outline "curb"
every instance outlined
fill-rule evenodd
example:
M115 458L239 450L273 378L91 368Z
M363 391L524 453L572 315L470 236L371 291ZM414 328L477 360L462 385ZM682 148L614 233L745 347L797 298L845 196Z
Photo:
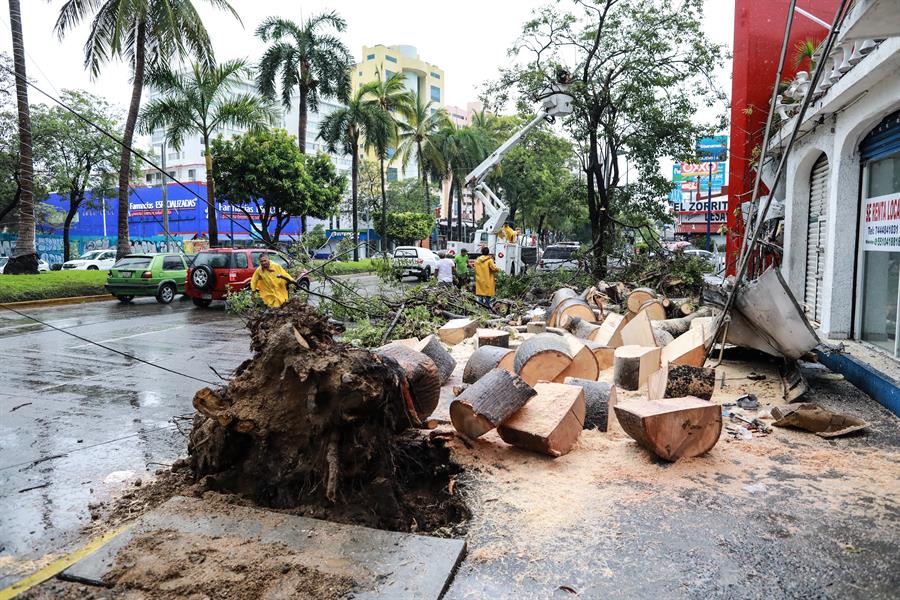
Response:
M111 300L116 299L111 294L103 294L102 295L80 296L73 297L51 298L47 299L0 303L0 306L7 306L15 308L23 308L73 304Z

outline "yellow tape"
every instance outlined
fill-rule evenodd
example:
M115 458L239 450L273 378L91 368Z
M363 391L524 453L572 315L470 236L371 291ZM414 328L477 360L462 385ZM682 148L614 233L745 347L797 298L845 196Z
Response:
M49 579L97 550L109 541L128 529L130 525L112 530L101 536L93 539L89 543L67 555L56 560L39 570L19 581L0 591L0 600L8 600L25 591Z

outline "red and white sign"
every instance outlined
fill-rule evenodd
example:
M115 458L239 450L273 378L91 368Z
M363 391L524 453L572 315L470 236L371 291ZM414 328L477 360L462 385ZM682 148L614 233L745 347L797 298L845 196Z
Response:
M863 247L865 251L896 252L900 251L900 194L895 193L871 198L865 200L863 231Z
M719 164L716 162L712 162L696 164L681 162L681 173L682 177L709 175L710 173L714 174L718 173Z

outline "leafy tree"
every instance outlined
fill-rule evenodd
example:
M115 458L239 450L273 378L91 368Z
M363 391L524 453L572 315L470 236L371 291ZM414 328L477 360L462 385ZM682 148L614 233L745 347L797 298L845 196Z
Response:
M39 170L43 172L50 188L67 197L67 209L63 224L63 242L64 262L70 259L69 237L71 224L79 209L88 203L88 191L94 197L103 197L113 189L118 167L119 145L80 118L59 106L48 107L37 104L34 108L33 130ZM117 129L120 122L118 112L105 100L82 91L63 90L62 100L82 116L105 130L110 131Z
M369 102L388 114L392 125L388 130L380 131L381 135L370 135L366 140L366 146L374 150L379 160L381 203L381 229L386 230L387 208L387 198L385 182L385 162L391 149L396 146L398 129L395 113L405 118L409 118L414 109L414 98L411 92L407 90L402 74L397 72L389 78L383 79L380 71L376 71L376 80L363 85L363 94ZM388 238L382 236L382 251L387 249Z
M335 174L333 165L330 170L324 165L331 160L325 155L306 156L300 152L293 137L283 130L265 130L248 133L230 140L216 138L210 143L214 159L213 166L221 195L246 216L253 231L268 244L275 244L291 218L304 214L330 214L336 206L343 188L342 179Z
M335 11L315 15L300 23L278 17L269 17L260 24L255 33L264 42L271 42L260 61L257 77L257 87L265 98L273 101L280 85L282 105L289 110L292 106L294 90L298 92L298 145L303 154L306 150L308 111L318 112L320 98L335 98L343 102L350 98L351 86L349 73L354 61L351 54L341 40L323 30L331 28L338 32L346 31L346 21Z
M434 228L435 220L433 216L419 211L413 212L392 212L388 214L387 225L387 235L396 240L402 245L410 245L429 236ZM380 222L376 227L376 231L381 235L385 235Z
M327 237L324 228L322 224L317 224L309 231L304 233L304 242L307 249L308 250L313 253L325 245L327 241Z
M437 143L439 131L449 123L449 118L444 108L435 108L434 103L417 94L413 110L407 115L405 120L397 123L399 129L398 138L398 146L396 155L400 160L404 171L414 154L418 165L419 175L422 179L424 191L423 200L423 205L428 211L429 201L428 176L429 172L443 172L445 168L443 158Z
M18 234L15 252L6 265L4 272L10 274L37 273L38 263L35 238L34 196L31 122L27 90L27 81L21 13L19 0L9 0L10 26L12 34L18 125L18 137L19 143L18 166L19 201L17 230Z
M213 64L213 51L211 41L193 0L68 0L62 5L55 27L56 32L61 39L93 14L85 50L85 66L95 78L104 64L119 58L125 59L131 68L132 78L132 92L123 133L118 180L118 233L117 254L120 258L130 252L128 220L129 179L131 171L131 148L136 127L147 66L166 64L172 60L191 56L202 63ZM237 19L237 14L227 0L205 0L209 5L229 12Z
M424 193L423 182L417 178L409 178L388 183L387 189L388 212L423 212L422 200ZM439 196L433 192L429 192L429 209L422 214L433 215L433 211L439 204Z
M18 215L17 210L22 188L19 183L19 158L18 117L16 103L16 82L13 59L6 52L0 52L0 230L7 227L15 227Z
M358 180L358 200L360 212L365 215L369 215L378 213L381 200L381 193L380 189L381 181L381 170L378 162L365 158L361 158ZM352 210L352 199L348 199L347 204L345 208L348 212Z
M444 175L452 178L450 197L448 204L447 225L449 234L452 238L452 211L448 209L452 203L454 189L457 199L457 236L461 241L463 237L462 208L463 192L465 185L465 178L468 173L486 158L492 149L492 143L483 130L472 127L458 127L449 121L437 136L437 144L440 150L444 167Z
M353 95L346 105L327 115L321 122L319 137L325 142L329 152L351 155L352 240L354 244L353 261L359 261L358 245L358 194L360 151L361 145L366 137L382 135L392 127L392 121L389 114L364 99L362 88Z
M210 143L213 133L225 126L240 127L255 131L262 129L275 122L277 115L274 109L254 94L235 94L233 90L246 70L246 63L242 60L233 60L217 65L196 62L184 73L175 71L167 64L156 65L148 71L147 82L162 94L146 105L140 116L140 131L148 134L159 128L164 128L167 142L174 150L180 150L186 136L199 134L203 144L206 164L208 232L211 247L218 246L217 212L215 201L215 184Z
M504 105L512 91L520 100L520 107L531 113L531 104L562 78L570 83L568 91L573 97L573 114L565 119L565 127L578 144L582 168L587 176L587 205L592 238L593 268L595 275L602 276L606 269L606 257L614 243L616 226L631 226L621 218L630 212L662 218L669 184L659 171L659 158L688 159L693 153L694 140L711 130L695 122L696 102L714 103L717 93L711 83L711 73L723 58L723 48L708 41L701 28L703 0L687 0L677 3L646 0L566 0L567 10L556 6L543 8L525 25L522 35L509 54L524 59L501 72L500 79L487 91L495 105ZM621 186L619 164L625 154L640 173L637 183Z

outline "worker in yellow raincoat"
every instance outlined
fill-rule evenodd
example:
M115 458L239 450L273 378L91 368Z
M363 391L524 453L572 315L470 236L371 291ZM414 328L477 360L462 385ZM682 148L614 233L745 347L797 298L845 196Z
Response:
M492 306L495 293L495 273L501 270L496 265L487 247L482 247L481 254L475 262L474 266L475 272L476 294L479 301L490 308Z
M511 244L516 242L518 235L518 231L514 230L508 225L504 224L499 233L498 232L498 237L502 240L504 240Z
M269 307L280 307L288 298L287 284L295 281L281 265L271 262L267 254L262 254L259 260L260 264L253 274L251 281L251 291L258 293L263 302Z

